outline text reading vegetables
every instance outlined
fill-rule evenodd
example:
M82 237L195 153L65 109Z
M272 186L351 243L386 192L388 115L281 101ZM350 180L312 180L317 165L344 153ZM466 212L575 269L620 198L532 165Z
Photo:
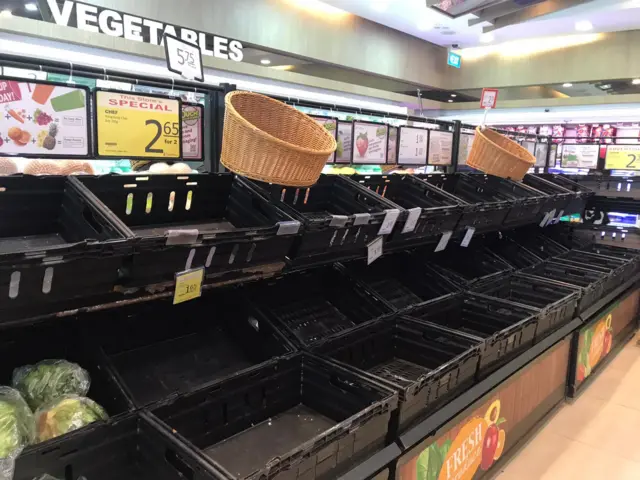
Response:
M87 91L83 89L45 83L0 80L0 153L5 154L72 157L88 155Z

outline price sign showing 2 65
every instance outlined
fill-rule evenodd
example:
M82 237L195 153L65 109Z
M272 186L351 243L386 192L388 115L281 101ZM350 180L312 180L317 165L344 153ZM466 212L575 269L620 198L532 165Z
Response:
M98 155L104 157L137 158L181 158L181 100L173 98L134 94L135 93L96 91L96 120Z

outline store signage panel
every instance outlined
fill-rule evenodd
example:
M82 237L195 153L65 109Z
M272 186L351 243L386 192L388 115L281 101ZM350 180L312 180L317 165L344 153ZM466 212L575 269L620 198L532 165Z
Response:
M640 145L608 145L607 148L605 162L605 169L630 170L640 170Z
M182 158L182 124L181 100L176 98L107 91L96 91L96 139L98 156L125 158Z
M398 145L399 127L389 126L389 131L387 161L388 164L398 164Z
M155 45L162 45L164 35L168 34L192 44L198 45L203 55L240 62L243 58L243 46L239 41L154 20L72 0L47 0L53 22L59 25L77 28L83 30Z
M37 156L42 158L53 157L86 157L89 153L89 107L88 103L89 90L81 86L71 86L66 84L34 81L29 82L0 79L0 154L6 155Z
M561 165L564 168L584 168L593 169L597 168L597 164L599 155L599 145L585 145L565 144L563 147Z
M485 109L492 109L496 107L497 103L498 93L499 93L498 89L494 89L484 88L481 95L481 107Z
M338 120L337 118L329 117L315 116L311 115L311 118L321 125L333 136L337 144L337 130ZM327 163L334 163L336 159L336 151L328 157Z
M203 120L204 108L198 104L183 104L182 109L182 147L183 151L182 158L190 160L203 160L203 145L204 141L203 130Z
M535 152L534 154L536 159L535 163L535 167L545 167L546 165L548 149L548 143L537 142L535 146Z
M429 133L428 129L401 126L399 129L399 135L400 139L399 144L398 159L398 163L402 165L425 165L427 161L427 153L429 142Z
M475 139L475 134L467 133L462 133L460 136L459 150L458 155L458 165L466 165L468 157L471 151L473 143Z
M387 159L388 126L381 124L353 121L352 141L353 149L353 163L362 164L385 164Z
M167 62L167 67L169 71L180 74L183 77L190 80L194 79L203 82L204 78L202 59L200 48L196 45L188 43L168 34L164 36L165 48L165 54Z
M453 132L431 130L429 133L429 140L428 165L452 165Z
M448 65L457 68L461 68L461 55L451 52L449 52L448 57Z
M348 122L338 121L337 132L337 145L335 162L340 163L347 164L351 163L352 157L352 142L353 122Z

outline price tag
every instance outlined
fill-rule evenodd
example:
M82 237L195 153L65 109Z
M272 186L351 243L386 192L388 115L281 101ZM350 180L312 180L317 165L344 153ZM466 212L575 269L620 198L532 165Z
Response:
M461 243L462 248L463 247L468 247L475 232L475 227L468 227L464 237Z
M440 240L434 251L437 252L445 250L451 237L453 232L451 231L447 231L442 234L442 235Z
M551 212L547 212L540 223L539 226L542 227L546 226L547 223L549 219L550 213Z
M98 155L103 157L134 158L182 158L182 133L181 126L182 116L180 99L160 96L118 92L96 91L96 114L97 144Z
M200 48L196 45L191 44L181 40L171 35L165 34L164 38L167 67L171 72L177 73L188 79L195 79L200 81L204 81L202 60Z
M556 209L554 209L549 212L549 216L546 224L544 225L547 226L552 222L555 217L556 211Z
M383 237L380 236L368 244L367 249L368 249L367 260L367 265L369 265L379 258L383 252Z
M188 270L177 273L175 277L176 281L173 304L177 304L197 298L201 296L201 289L204 276L204 267Z
M416 207L408 210L409 213L402 230L402 233L408 233L414 231L418 221L422 212L422 207Z
M396 222L399 216L400 212L398 209L387 209L385 217L379 230L378 235L386 235L391 233Z
M605 163L605 169L637 170L640 170L640 145L608 145L607 147Z

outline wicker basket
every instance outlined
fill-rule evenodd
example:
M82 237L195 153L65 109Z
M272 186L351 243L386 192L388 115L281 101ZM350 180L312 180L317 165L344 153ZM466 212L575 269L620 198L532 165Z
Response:
M225 115L221 159L221 163L230 170L240 175L256 180L288 186L303 187L316 183L329 157L337 148L336 140L319 124L303 113L281 102L259 94L242 91L235 91L228 94L225 99Z
M477 126L475 139L467 161L467 165L488 174L514 180L521 180L530 168L534 166L536 158L529 151L510 139L488 128L482 129Z

